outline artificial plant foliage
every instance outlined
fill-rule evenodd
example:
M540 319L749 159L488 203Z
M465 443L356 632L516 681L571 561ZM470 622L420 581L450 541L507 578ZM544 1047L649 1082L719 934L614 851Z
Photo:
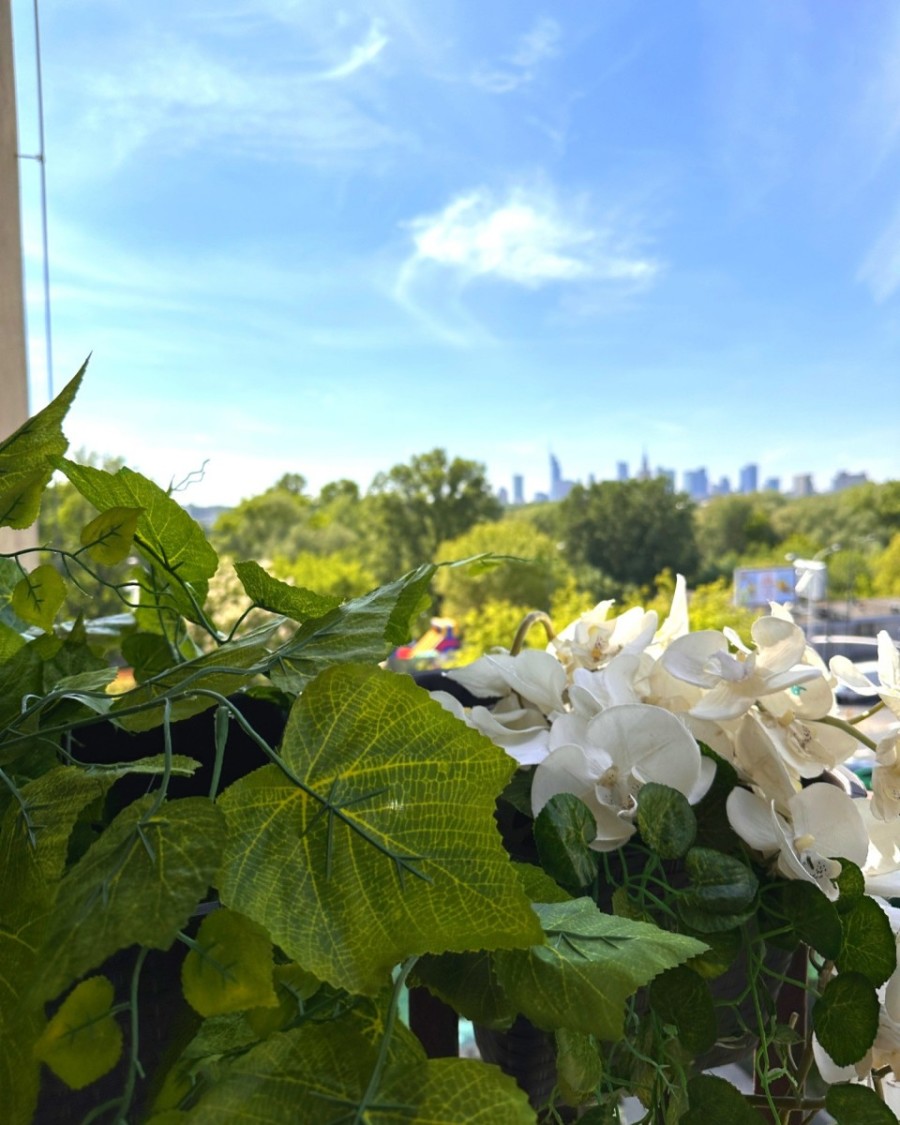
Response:
M51 458L62 456L69 444L62 431L62 423L80 385L86 367L86 363L54 400L0 443L0 525L20 529L29 527L38 516L41 496L55 469Z
M42 564L30 572L26 572L13 590L10 603L13 609L23 621L30 625L36 625L45 632L49 632L66 597L66 585L58 571L50 564Z
M790 923L797 938L806 942L824 957L833 960L839 956L843 940L843 933L837 904L830 901L815 884L805 882L793 881L783 883L780 896L784 915Z
M64 868L69 837L80 812L104 793L109 786L103 779L89 778L72 767L58 767L22 787L15 802L8 806L0 824L0 1022L0 1101L5 1119L12 1125L30 1122L38 1097L38 1065L32 1050L45 1025L43 1007L31 994L32 983L42 970L40 951L44 929L55 897L57 883Z
M183 992L188 1002L202 1017L255 1008L274 1008L279 1004L274 985L273 948L268 935L257 923L233 911L222 909L212 912L203 919L181 968Z
M63 877L44 931L41 951L42 973L36 989L43 998L52 998L73 981L117 951L133 944L160 949L168 948L210 886L224 839L224 821L213 801L198 797L164 802L150 794L129 804L108 826L80 860Z
M430 603L430 584L437 567L425 565L360 597L350 599L319 617L305 621L288 641L273 653L268 670L273 682L284 690L293 694L300 693L319 672L335 664L376 662L384 659L392 649L408 640L413 621Z
M649 782L641 788L638 798L637 823L643 840L663 859L675 859L683 857L694 842L697 834L697 826L695 814L686 797L678 791L668 786L653 782Z
M66 998L48 1023L34 1047L34 1055L47 1065L72 1089L80 1089L94 1082L114 1067L120 1057L122 1046L122 1031L113 1013L114 989L110 980L104 976L93 976L79 983Z
M662 1021L675 1027L679 1041L692 1056L703 1054L713 1046L717 1037L717 1025L714 1001L709 987L699 975L686 966L677 966L653 979L649 989L649 997L651 1008Z
M427 987L433 994L451 1006L465 1018L481 1026L497 1029L510 1027L515 1017L516 1011L499 982L491 953L484 951L428 955L420 958L410 979L411 984Z
M690 1079L687 1086L689 1105L688 1111L680 1118L680 1125L725 1125L761 1125L765 1119L750 1106L738 1089L724 1078L713 1075L697 1075Z
M584 803L572 794L565 793L553 795L534 821L534 837L543 869L565 888L576 895L596 880L597 869L596 855L589 846L596 836L596 822L594 816Z
M691 937L667 932L649 924L603 913L590 898L580 898L566 903L536 904L546 940L526 950L497 950L494 955L498 981L514 1007L539 1027L552 1031L564 1027L614 1041L623 1035L626 999L660 973L705 950L705 944Z
M593 1036L564 1028L558 1030L555 1035L558 1080L564 1100L569 1104L577 1106L587 1101L601 1081L603 1074L603 1064L596 1040Z
M137 507L122 507L114 506L103 511L83 528L81 535L81 543L95 563L106 565L115 565L125 560L131 552L138 521L144 509Z
M813 1010L813 1025L820 1044L838 1066L849 1066L860 1060L872 1045L878 1030L879 1006L876 990L866 976L856 972L846 972L830 980Z
M825 1097L825 1109L833 1117L835 1125L895 1125L897 1118L893 1112L872 1089L858 1085L841 1084L830 1087Z
M255 561L235 562L234 568L247 596L259 607L285 616L299 622L321 617L341 604L340 599L317 594L305 588L293 586L271 576Z
M220 1125L224 1121L252 1120L260 1125L334 1125L339 1121L364 1121L369 1125L520 1125L534 1125L534 1115L523 1092L496 1068L466 1059L428 1060L412 1036L399 1027L386 1052L379 1051L379 1030L362 1012L352 1011L324 1025L308 1024L270 1037L245 1054L217 1068L213 1080L184 1118L191 1125Z
M218 800L228 823L228 841L217 883L224 903L263 924L285 952L319 977L354 992L373 992L383 986L393 964L412 954L478 948L523 947L541 939L541 930L498 838L491 817L495 800L510 775L512 763L486 739L457 722L410 680L376 668L340 665L322 674L308 688L291 710L280 753L289 775L272 764L229 786Z
M888 917L875 900L864 895L855 899L850 909L839 915L842 932L842 944L835 963L841 973L852 971L862 973L877 987L887 981L897 966L896 942Z

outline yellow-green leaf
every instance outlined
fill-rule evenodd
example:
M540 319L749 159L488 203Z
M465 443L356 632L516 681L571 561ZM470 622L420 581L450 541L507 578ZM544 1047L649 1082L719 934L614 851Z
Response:
M256 1008L276 1007L278 1002L273 983L273 950L271 942L261 926L236 912L223 909L212 913L203 920L196 936L196 945L190 949L182 965L182 985L185 997L197 1012L205 1017Z
M66 598L66 585L58 571L50 564L43 564L24 576L17 584L13 591L10 601L11 606L21 619L29 624L38 626L46 632L51 630L56 616Z
M449 714L408 678L368 666L340 665L318 676L293 706L280 752L303 789L272 764L234 783L219 799L230 831L218 884L223 902L262 923L279 947L322 980L354 992L374 993L388 981L391 968L409 955L436 952L524 947L542 939L539 923L503 848L493 817L496 798L507 782L515 763L490 741Z
M87 525L81 532L81 542L95 562L105 565L114 565L124 561L132 550L134 536L143 508L115 506L104 511Z
M35 1056L43 1062L72 1089L79 1090L95 1081L114 1067L121 1054L122 1032L111 1011L114 998L113 984L105 976L96 976L83 981L76 986L47 1025L34 1047Z
M30 526L39 514L41 494L54 471L49 458L60 455L66 450L68 443L62 431L62 422L79 387L85 369L86 363L54 400L11 435L0 442L0 525L20 529Z

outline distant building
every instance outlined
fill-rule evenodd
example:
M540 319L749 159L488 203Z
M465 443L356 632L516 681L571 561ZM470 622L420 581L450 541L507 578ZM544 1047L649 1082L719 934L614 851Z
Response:
M766 478L763 487L763 491L780 492L781 488L781 481L779 476Z
M791 495L796 498L811 496L815 493L812 474L795 474L792 479Z
M684 491L694 500L702 500L709 497L709 484L707 471L704 466L696 470L685 471L683 475Z
M710 491L712 496L725 496L731 494L731 488L730 479L726 476L722 476L717 483L713 485Z
M656 472L656 477L664 479L667 485L667 489L671 492L675 492L675 479L676 477L675 470L662 467L657 467Z
M522 474L515 474L512 479L513 487L513 503L516 505L523 505L525 502L524 485L524 478Z
M564 499L574 485L573 481L563 479L561 467L559 460L552 454L550 454L550 484L549 499L555 501Z
M617 474L616 479L620 482L626 482L629 478L629 467L627 462L623 461L617 461Z
M509 502L509 494L507 489L501 486L497 492L497 498L503 506L508 506Z
M547 493L538 491L534 494L533 501L535 503L543 503L548 501L549 497Z
M642 456L641 467L637 475L637 479L643 481L650 480L652 475L650 469L649 460L645 449Z
M751 463L741 468L739 476L739 490L741 494L755 493L758 489L758 465Z
M842 470L836 474L833 479L832 486L832 491L839 491L864 484L868 482L868 478L866 472L854 473L850 473Z

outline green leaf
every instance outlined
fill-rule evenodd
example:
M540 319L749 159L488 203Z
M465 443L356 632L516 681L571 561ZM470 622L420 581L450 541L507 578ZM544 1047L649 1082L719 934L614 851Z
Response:
M704 933L703 939L709 947L706 952L688 961L688 967L705 980L715 979L727 971L739 956L743 945L742 932L738 929Z
M132 669L135 681L140 685L177 664L170 645L161 634L155 633L138 632L124 638L121 645L122 656Z
M131 552L138 521L143 509L138 507L125 507L115 506L104 511L84 528L81 533L81 542L95 562L105 565L115 565L125 560Z
M223 909L209 914L200 925L195 941L181 965L182 987L188 1003L203 1017L261 1007L275 1007L278 1003L273 981L273 950L271 942L262 927L242 915Z
M173 721L197 714L216 705L218 701L205 693L212 692L227 696L248 685L265 665L269 654L266 641L273 627L269 627L222 645L213 651L163 670L132 690L118 697L110 710L110 717L127 730L137 732L148 730L161 724L165 716L164 700L171 700L170 712Z
M149 795L125 807L61 881L52 914L47 921L43 937L40 995L50 999L73 981L119 950L135 943L158 949L168 948L212 882L224 840L224 824L220 813L210 800L198 797L165 802L154 812L155 796Z
M865 878L859 866L842 857L838 857L841 865L841 872L835 882L840 894L835 907L841 913L852 908L855 902L865 894Z
M697 1075L688 1081L689 1110L681 1118L680 1125L752 1125L761 1125L764 1119L752 1109L738 1089L725 1079L712 1075Z
M717 1035L716 1014L712 995L706 982L688 967L677 966L656 978L650 985L649 994L651 1008L663 1022L675 1026L679 1040L692 1057L701 1054L714 1046Z
M556 1053L557 1079L565 1101L570 1105L579 1106L593 1093L603 1077L603 1063L594 1037L562 1028L556 1032Z
M686 869L691 885L679 894L679 905L715 914L737 914L750 907L757 893L758 881L750 868L739 860L712 849L696 847L689 850L685 858Z
M835 962L840 973L857 972L867 977L876 987L882 984L891 976L897 964L896 943L889 919L874 899L864 896L854 902L852 908L839 915L843 936L841 948Z
M21 619L29 624L38 626L46 632L50 632L57 614L66 599L66 585L58 571L50 564L45 564L24 575L14 589L11 600L12 607Z
M234 568L248 597L260 607L300 622L321 617L340 605L340 599L317 594L304 588L290 585L271 576L254 561L234 563Z
M108 786L95 779L86 779L77 768L57 767L20 790L31 820L31 831L18 803L13 802L0 823L0 1013L0 1102L6 1122L24 1125L32 1120L38 1093L38 1064L31 1050L45 1024L42 1006L29 997L32 979L40 973L39 944L65 862L69 837L80 811L103 794Z
M243 1118L258 1125L331 1125L340 1120L358 1120L380 1125L534 1125L535 1118L524 1093L500 1070L475 1060L457 1059L428 1060L408 1032L396 1028L382 1076L368 1103L364 1097L376 1065L380 1037L366 1027L361 1016L355 1012L328 1023L305 1025L273 1036L218 1070L219 1080L203 1093L189 1115L190 1125L218 1125Z
M62 422L80 385L86 366L86 362L76 375L50 404L23 424L19 429L0 443L0 525L20 529L29 527L38 516L41 495L53 472L51 458L61 456L69 444L62 431Z
M121 1054L123 1033L111 1012L114 999L113 984L105 976L95 976L83 981L76 986L47 1025L34 1047L35 1056L47 1064L54 1073L72 1089L79 1090L100 1078L115 1066Z
M175 500L152 481L128 468L123 468L114 474L59 458L54 463L68 478L78 491L102 513L115 509L141 509L134 538L135 549L157 569L165 573L172 583L172 594L188 616L192 616L191 595L201 602L205 599L206 582L217 570L218 558L200 526Z
M825 1106L827 1111L834 1119L835 1125L896 1125L896 1116L873 1089L856 1084L848 1085L832 1085L826 1093Z
M410 979L411 984L427 987L432 993L455 1009L460 1015L476 1024L497 1029L507 1029L514 1020L516 1012L498 981L491 954L483 951L468 953L450 953L423 956L417 963Z
M228 822L229 840L218 885L224 903L262 923L279 946L321 979L355 992L373 992L384 985L394 964L412 954L532 944L541 932L492 822L495 800L515 764L486 738L457 721L408 678L375 668L340 666L323 673L300 697L289 716L280 755L305 788L291 782L277 766L266 766L233 784L218 799Z
M696 818L687 798L677 790L661 784L650 782L642 786L638 798L637 825L644 842L663 859L678 859L685 855L694 842L697 830Z
M541 868L533 864L513 861L512 865L518 876L527 897L531 903L537 902L546 903L570 901L573 896L561 888L558 883Z
M813 1009L813 1026L821 1045L838 1066L852 1065L863 1057L872 1045L878 1030L879 1016L879 1003L875 988L869 980L859 972L842 973L830 981Z
M592 884L597 875L597 854L588 847L596 837L597 830L595 817L584 803L572 794L562 793L553 796L543 808L534 822L534 837L541 863L545 871L566 889L576 894Z
M349 600L321 617L304 623L286 643L273 653L269 664L271 679L285 691L297 694L321 671L330 665L346 663L373 663L383 660L393 648L409 639L413 622L429 599L430 582L437 568L429 564L361 597Z
M835 904L830 901L814 883L797 880L788 880L783 885L781 896L781 909L800 940L809 945L825 958L833 961L839 955L843 939L841 921Z
M524 950L495 952L498 981L516 1008L537 1026L551 1031L564 1027L614 1041L623 1035L625 999L662 972L703 951L704 945L695 939L661 930L653 925L602 913L590 899L582 898L567 903L536 905L546 936L546 943Z

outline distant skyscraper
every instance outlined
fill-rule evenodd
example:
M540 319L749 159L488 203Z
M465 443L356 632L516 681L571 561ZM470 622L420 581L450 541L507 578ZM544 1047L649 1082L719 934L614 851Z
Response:
M562 480L562 473L559 460L551 453L549 458L550 468L550 483L549 496L551 500L559 499Z
M794 497L804 497L813 495L815 491L812 474L795 474L792 479L792 487L791 492Z
M508 490L502 486L497 490L497 498L503 506L507 506L509 502L509 497Z
M766 478L763 488L766 491L780 492L781 484L780 477L775 476L775 477Z
M705 467L694 470L685 471L683 475L684 489L693 500L701 500L706 499L709 495L709 484L707 471Z
M868 478L866 472L854 473L850 473L842 470L836 474L833 479L832 486L833 491L840 491L852 487L867 483Z
M524 478L522 474L515 474L512 481L513 485L513 503L516 505L521 505L525 503L524 486Z
M627 481L629 478L629 467L627 462L623 461L617 461L617 480L621 482Z
M642 456L641 467L637 475L637 479L643 481L651 479L651 474L648 456L645 449Z
M758 467L754 462L741 468L739 478L740 482L739 487L739 491L744 494L757 492L758 488Z

